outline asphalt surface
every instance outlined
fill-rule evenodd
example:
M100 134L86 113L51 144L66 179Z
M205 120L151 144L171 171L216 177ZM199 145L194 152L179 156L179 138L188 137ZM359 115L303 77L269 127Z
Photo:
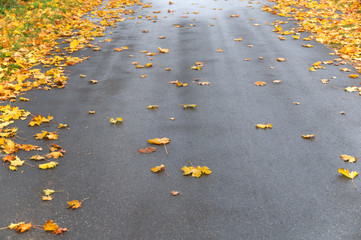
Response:
M303 33L299 41L288 36L286 41L280 41L267 23L287 19L260 11L261 3L242 1L216 1L182 0L168 6L168 0L153 0L153 8L134 7L137 15L154 15L153 11L159 11L157 23L144 19L127 20L114 29L109 29L104 39L113 38L112 42L103 42L101 51L95 52L85 48L73 56L92 56L89 60L67 69L69 84L67 89L29 92L25 96L32 100L28 103L16 103L34 114L53 115L55 123L69 123L70 130L61 130L59 143L67 152L56 169L44 171L26 166L22 166L23 173L9 171L6 167L0 168L0 227L7 226L12 222L25 221L40 225L50 219L69 230L61 239L342 239L360 239L361 205L360 190L356 191L351 181L338 173L338 167L360 170L359 163L344 163L338 156L342 154L360 156L361 126L360 97L355 93L346 93L342 88L358 84L357 80L348 78L349 73L341 72L338 66L327 66L328 69L311 72L307 69L316 61L334 59L327 47L312 41L314 48L301 48ZM59 237L33 229L21 235L11 230L0 230L0 239L52 239ZM37 141L31 136L41 130L56 131L56 124L44 124L36 128L26 127L27 122L19 122L20 136L28 139L28 143L45 145L53 142ZM172 140L167 146L169 157L162 146L153 154L139 154L138 149L148 147L147 138L167 137ZM208 166L214 173L197 179L183 176L181 168L190 162L194 165ZM66 201L91 197L77 210L66 209ZM42 189L65 190L55 194L51 202L41 202ZM170 53L153 56L151 61L141 50L156 52L158 47L168 48ZM149 169L164 163L168 173L153 174ZM143 64L153 62L153 68L137 69L131 64L135 60ZM110 125L108 117L124 117L124 124ZM255 123L271 123L274 128L265 130L255 128ZM187 82L189 87L177 87L167 82L176 80ZM177 104L198 104L197 110L185 110ZM198 61L204 62L203 70L198 71L189 69ZM198 86L194 78L211 82L210 86ZM302 139L301 134L316 134L314 141ZM156 111L145 109L148 104L157 104L160 108ZM129 49L119 53L112 50L127 45ZM263 87L254 86L255 81L266 81ZM361 189L361 181L357 176L353 182ZM175 197L169 193L175 189L182 194ZM100 80L98 84L89 84L89 78ZM327 86L319 81L324 78L331 79ZM279 57L287 58L287 62L276 62ZM283 80L279 85L271 82L277 79ZM95 110L97 114L89 115L88 110ZM183 28L174 28L173 24L181 24ZM239 37L243 37L243 42L234 42ZM230 14L239 14L238 18L231 18ZM80 78L78 74L86 74L88 78ZM168 8L174 10L173 14L167 13ZM215 52L219 48L223 49L222 53ZM148 78L140 78L145 73ZM290 22L289 27L297 26Z

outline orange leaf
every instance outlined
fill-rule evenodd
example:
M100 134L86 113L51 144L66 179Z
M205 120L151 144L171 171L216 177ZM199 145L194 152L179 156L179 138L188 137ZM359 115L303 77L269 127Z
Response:
M139 149L139 153L141 153L148 154L156 151L156 148L154 147L148 147L144 149Z
M81 207L81 202L80 202L77 200L72 200L74 201L69 201L68 203L68 207L66 208L77 209Z
M53 220L49 220L45 223L44 227L43 225L45 231L55 231L60 227L55 223L53 223Z

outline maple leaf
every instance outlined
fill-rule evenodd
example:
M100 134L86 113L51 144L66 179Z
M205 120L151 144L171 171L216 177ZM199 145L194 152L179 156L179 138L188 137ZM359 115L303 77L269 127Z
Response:
M177 84L176 82L177 87L184 87L188 86L188 83L177 82Z
M58 139L58 135L56 134L56 130L55 132L50 132L45 136L50 140L54 140Z
M169 49L165 49L165 48L158 47L159 52L162 53L168 53L169 51Z
M150 171L154 172L155 173L162 171L165 169L165 165L161 164L162 165L156 166L150 169Z
M203 174L208 175L212 173L212 172L209 168L205 166L201 167L202 166L193 167L195 166L191 166L189 167L185 166L181 168L184 172L184 175L187 175L192 174L192 176L198 178Z
M67 208L76 209L80 208L82 203L77 200L74 200L67 202L68 206Z
M52 221L54 220L48 220L43 227L45 231L55 231L60 227L55 223Z
M348 87L344 88L345 91L350 92L357 92L358 91L358 87L354 86L352 87Z
M46 189L44 190L43 191L44 195L49 196L55 192L54 190L50 189Z
M95 114L95 111L88 111L88 114Z
M40 115L35 116L29 123L29 126L40 126L41 123L48 123L54 118L51 116L49 116L46 118Z
M177 191L173 191L170 193L174 196L178 196L179 194L179 192Z
M63 157L63 153L59 151L54 151L46 155L47 158L52 158L57 159L61 157Z
M50 201L54 198L51 196L42 196L42 200L45 201Z
M272 124L256 124L256 126L255 124L256 128L267 129L268 128L272 128Z
M273 83L278 84L282 82L282 80L274 80Z
M39 167L41 169L46 169L55 168L58 164L57 162L51 161L51 162L43 164L40 164Z
M216 52L220 53L223 52L223 49L219 48L221 49L217 49Z
M276 60L280 62L283 62L287 60L284 58L277 58Z
M22 233L31 229L32 227L32 223L20 223L14 228L12 229L15 229L17 232ZM12 227L14 227L13 225ZM10 229L10 226L9 227Z
M19 99L22 101L26 102L31 101L27 98L20 97Z
M339 171L338 172L351 179L355 178L359 173L355 171L353 171L350 173L348 169L344 170L346 169L341 168L337 170Z
M170 141L170 139L165 137L161 138L148 139L148 143L153 144L159 145L168 144Z
M19 225L24 224L26 223L24 222L20 222L18 223L11 223L8 227L8 228L13 230L14 229L18 227Z
M14 160L15 160L15 156L13 155L8 155L4 157L3 158L3 162L9 162L9 163Z
M234 41L239 42L241 42L243 40L241 36L240 38L234 39Z
M91 79L91 80L88 81L92 84L96 84L100 81L96 80Z
M6 139L5 142L4 149L4 153L9 154L17 152L19 147L18 144L17 144L11 140L10 139Z
M239 17L239 15L237 14L234 14L230 15L230 17L235 18L235 17Z
M202 86L209 85L210 85L210 82L206 81L204 82L197 82L197 84Z
M340 157L343 161L353 163L357 161L357 158L352 156L346 155L340 155Z
M18 167L23 165L25 162L25 161L20 160L20 157L19 159L16 155L14 160L10 162L10 166L14 167Z
M260 81L258 81L254 83L256 86L262 86L266 85L266 82Z
M39 133L35 134L35 138L39 140L44 138L48 133L47 131L42 131L42 133Z
M61 234L68 231L68 229L66 228L60 228L60 227L55 231L52 232L56 235Z
M139 153L141 153L148 154L156 151L156 148L152 147L148 147L144 149L139 149Z
M110 123L115 124L124 122L122 121L124 120L120 117L116 117L116 119L112 118L110 118Z
M147 109L155 110L155 112L158 108L158 105L149 105L148 104Z
M71 41L70 46L69 44L69 48L74 49L76 49L79 44L79 41L75 39L76 40Z
M313 48L313 45L309 44L302 44L302 47L311 48Z
M146 66L144 67L148 68L153 66L153 64L152 63L148 63L144 65Z
M310 139L313 140L315 136L315 134L309 134L305 135L302 135L302 138L306 139Z
M59 122L58 129L65 128L69 127L68 126L68 124L64 124L60 123Z
M198 106L195 104L186 104L182 106L184 107L182 108L187 109L196 109Z
M37 161L44 160L45 160L45 157L41 156L37 154L33 156L29 159Z
M352 78L358 78L360 76L357 74L350 74L349 77Z

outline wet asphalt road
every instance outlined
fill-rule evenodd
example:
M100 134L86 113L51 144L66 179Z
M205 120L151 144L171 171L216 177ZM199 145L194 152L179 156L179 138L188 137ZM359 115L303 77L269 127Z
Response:
M316 61L334 59L328 48L314 42L315 48L301 48L302 40L294 40L289 36L286 41L280 41L267 23L285 19L260 11L261 4L228 0L210 1L190 0L176 1L172 6L165 0L154 0L152 8L145 9L135 15L155 15L151 12L160 10L157 22L141 19L128 20L109 32L103 39L112 38L112 42L103 43L102 51L81 50L73 56L92 56L88 61L66 69L70 79L68 88L60 90L28 92L31 103L17 103L34 114L53 115L56 122L69 123L70 130L61 131L59 144L68 151L55 170L43 171L24 166L22 174L0 167L0 228L18 220L41 224L50 219L69 230L61 239L314 239L360 239L361 206L360 193L353 188L352 182L338 174L338 167L360 170L359 163L348 164L339 159L339 154L360 155L361 128L360 98L353 94L345 92L341 88L359 84L336 66L327 66L326 70L309 73L308 68ZM21 235L9 230L0 230L0 239L53 239L58 237L33 229ZM157 152L148 155L138 153L138 149L148 147L147 139L166 136L172 140L167 146L169 157L161 146ZM214 173L197 179L183 176L181 168L191 161L195 165L208 166ZM35 128L26 127L27 121L19 124L22 137L30 139L29 143L38 143L30 137L41 130L55 131L54 123ZM66 201L90 197L79 210L66 210ZM65 191L55 194L51 202L41 202L41 191L47 188ZM155 52L159 46L170 49L170 53L153 56L152 62L140 50ZM168 173L154 174L148 169L164 163ZM107 117L124 117L124 124L111 126ZM135 60L142 64L153 62L153 68L137 69L132 64ZM271 123L274 129L256 130L255 123ZM198 110L184 110L176 104L198 104ZM167 82L177 80L188 82L189 87L177 87ZM204 62L204 69L197 71L188 69L198 61ZM200 86L193 82L195 78L211 82L211 86ZM311 141L300 138L302 134L316 134L315 140ZM145 108L150 104L157 104L159 108L156 112ZM128 46L130 50L115 52L112 48ZM255 86L254 81L266 81L266 85L262 87ZM175 198L169 193L174 189L182 193ZM88 83L89 78L100 80L95 86ZM320 84L323 78L331 79L328 85ZM287 58L287 62L276 62L279 57ZM355 184L361 188L361 181L355 177ZM283 80L282 84L272 84L275 79ZM240 37L244 38L241 43L232 40ZM239 14L239 18L230 18L230 14ZM174 28L173 24L181 24L184 28ZM95 110L97 114L89 115L88 110ZM174 10L174 15L167 13L168 8ZM78 74L86 74L87 78L81 79ZM220 48L224 49L222 53L215 52ZM148 78L140 78L145 73Z

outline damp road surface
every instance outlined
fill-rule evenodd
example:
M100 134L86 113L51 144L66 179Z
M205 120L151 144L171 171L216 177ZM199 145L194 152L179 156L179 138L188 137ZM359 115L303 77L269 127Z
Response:
M327 65L325 70L308 71L314 62L332 60L336 58L327 47L313 41L314 48L302 48L304 32L298 41L289 36L281 42L272 25L276 20L289 21L281 27L287 29L298 27L291 20L261 11L261 7L268 2L225 0L210 1L192 0L175 1L171 6L167 0L154 0L151 8L133 7L136 18L117 23L117 28L109 28L105 36L95 41L112 38L113 42L104 42L100 52L85 48L72 55L91 58L83 63L67 68L66 72L69 77L67 88L29 92L24 96L32 100L28 103L20 102L15 105L37 114L54 116L53 124L44 124L36 128L26 127L27 121L19 123L19 136L39 144L32 136L41 130L55 131L58 123L68 123L70 128L59 131L59 140L46 142L45 145L55 142L67 151L54 170L41 170L25 165L15 173L4 167L0 169L0 227L7 227L11 222L26 221L40 226L50 219L69 230L60 237L36 229L20 234L7 229L0 231L0 239L69 239L74 240L135 239L253 239L361 239L361 196L350 180L338 173L338 168L360 169L359 163L344 163L339 156L343 154L360 156L361 128L360 98L354 93L345 92L343 88L358 84L357 80L348 78L348 73L340 72L340 66ZM142 155L138 150L149 146L147 139L168 137L172 141L167 145L168 157L163 146L156 146L157 152ZM183 175L182 166L207 166L213 171L210 175L197 178ZM56 189L53 201L41 202L42 189ZM85 199L78 211L66 209L67 201ZM147 56L143 51L158 52L158 47L169 49L169 53ZM158 174L152 173L150 168L164 163L166 170ZM121 116L124 120L123 124L111 124L108 118ZM136 69L132 62L144 65L149 62L153 64L151 68ZM256 129L255 124L272 124L272 129ZM189 84L184 88L168 82L176 80ZM196 104L198 109L183 109L183 104ZM203 62L202 70L190 69L197 62ZM315 134L314 140L302 139L302 134ZM145 108L151 104L160 106L156 111ZM353 181L361 190L361 182L357 176ZM128 50L117 52L112 49L128 46ZM196 78L211 85L197 85ZM264 81L266 85L257 87L255 81ZM89 79L98 79L98 84L90 84ZM170 191L180 191L179 196L172 196ZM329 79L329 84L322 84L320 79ZM276 58L285 58L286 62L278 62ZM97 113L91 115L87 112L92 110ZM282 80L276 85L273 80ZM148 14L153 20L146 20Z

